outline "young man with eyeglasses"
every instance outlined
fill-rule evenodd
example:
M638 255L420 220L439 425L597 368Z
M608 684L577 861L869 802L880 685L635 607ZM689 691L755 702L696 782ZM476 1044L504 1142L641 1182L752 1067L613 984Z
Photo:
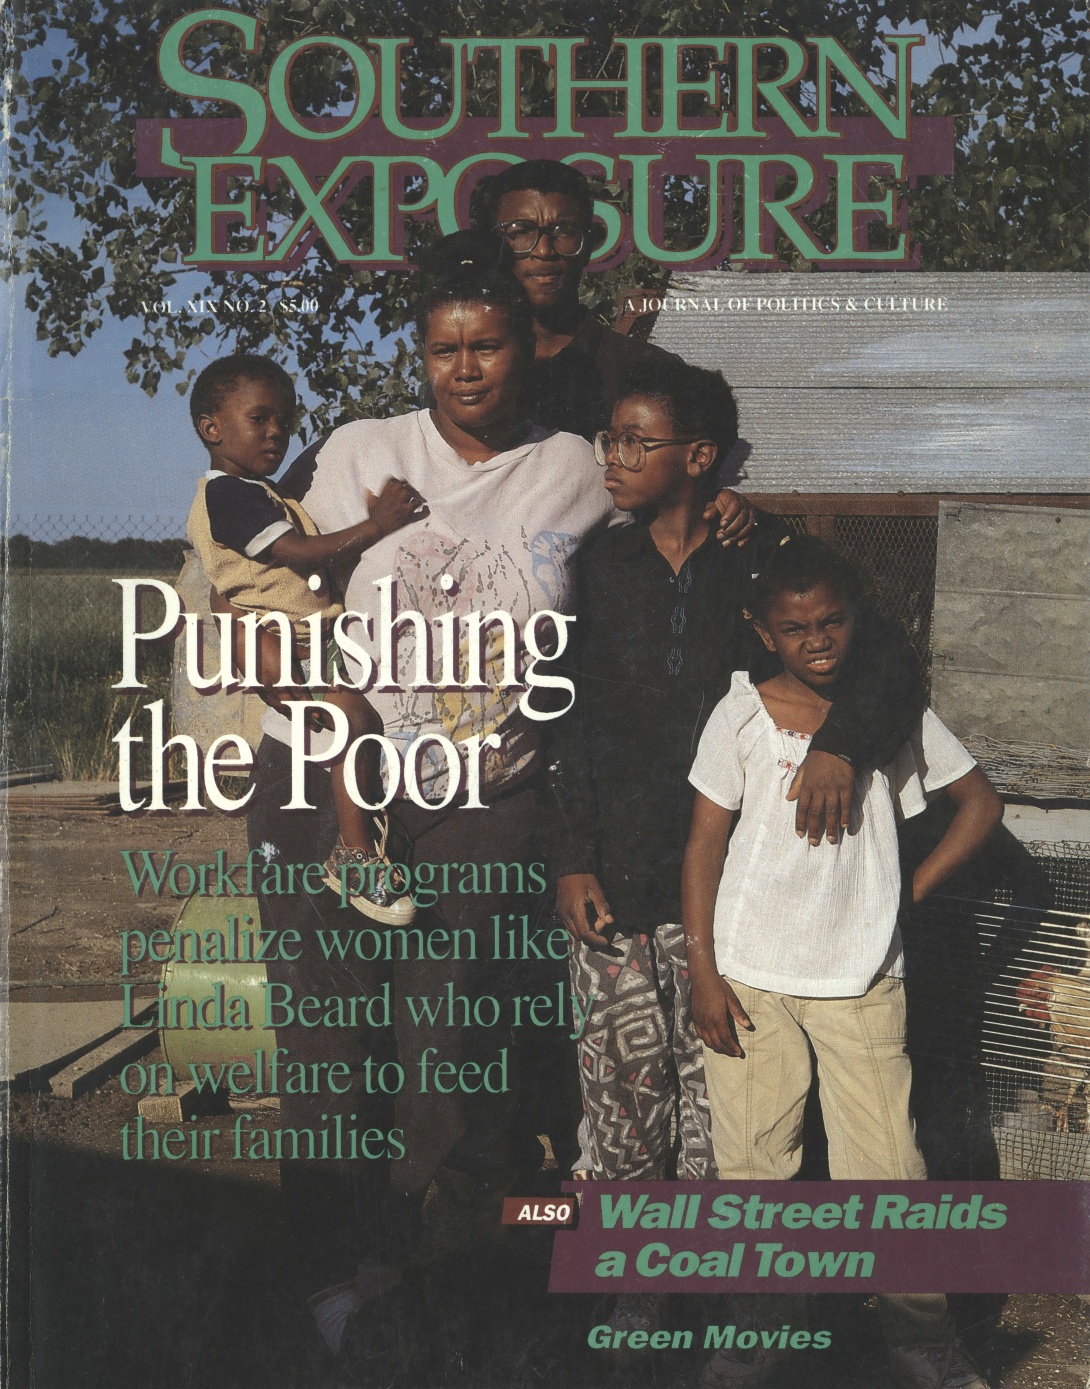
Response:
M579 303L579 285L593 249L593 196L587 178L576 169L552 160L530 160L510 167L482 184L476 227L499 238L511 273L522 286L533 307L536 353L527 383L529 412L541 424L591 438L610 421L624 371L636 365L679 359L654 345L618 334Z

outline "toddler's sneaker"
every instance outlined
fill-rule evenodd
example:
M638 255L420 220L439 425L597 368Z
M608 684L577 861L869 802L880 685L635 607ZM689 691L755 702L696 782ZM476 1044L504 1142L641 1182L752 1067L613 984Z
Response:
M375 852L370 854L359 848L348 848L340 838L323 867L323 877L326 884L338 894L342 892L342 878L347 887L348 899L356 909L382 924L399 927L408 926L415 919L416 907L407 893L408 885L400 869L392 865L385 851L388 828L386 817L379 820L379 836Z
M948 1343L891 1347L889 1353L890 1367L896 1384L903 1389L989 1389L988 1385L958 1340Z
M322 1338L332 1355L339 1354L348 1322L364 1305L353 1280L324 1290L307 1299L305 1304Z

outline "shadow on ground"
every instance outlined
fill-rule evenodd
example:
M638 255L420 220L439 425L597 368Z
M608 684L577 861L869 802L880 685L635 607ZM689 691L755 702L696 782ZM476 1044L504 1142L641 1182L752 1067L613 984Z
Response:
M649 1354L619 1362L586 1347L587 1333L607 1308L592 1297L546 1295L551 1236L545 1231L511 1230L505 1240L432 1267L356 1327L344 1365L333 1362L312 1330L297 1285L298 1252L289 1243L280 1190L274 1183L234 1180L179 1164L135 1164L97 1153L19 1139L12 1144L11 1345L9 1389L193 1389L331 1389L335 1386L471 1389L589 1389L610 1385L695 1385L706 1354L700 1348L706 1323L726 1320L721 1301L675 1297L665 1309L665 1325L694 1329L694 1350ZM881 1350L851 1299L828 1299L837 1339L847 1351L832 1384L880 1384ZM803 1383L818 1384L811 1365Z

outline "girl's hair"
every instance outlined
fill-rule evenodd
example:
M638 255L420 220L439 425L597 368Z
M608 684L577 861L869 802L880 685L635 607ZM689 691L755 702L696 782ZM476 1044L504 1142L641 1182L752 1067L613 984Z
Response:
M426 286L474 268L485 274L496 270L501 266L502 247L495 237L475 228L449 234L430 245L420 257L418 283Z
M215 360L198 375L190 392L189 407L192 422L199 432L198 423L199 417L215 413L241 383L249 381L264 381L274 386L289 400L293 409L296 401L296 390L291 376L278 364L269 358L251 354L238 354Z
M421 344L426 340L428 320L435 310L457 304L481 303L502 309L506 314L509 326L527 363L533 360L535 349L532 308L523 290L515 279L499 267L495 243L472 232L462 232L443 239L432 252L422 270L424 283L416 299L415 312L416 329Z
M798 535L787 538L767 556L759 572L752 575L745 605L754 618L764 622L775 599L783 593L807 594L820 583L825 582L852 605L865 593L865 584L856 566L843 555L817 538L809 535Z

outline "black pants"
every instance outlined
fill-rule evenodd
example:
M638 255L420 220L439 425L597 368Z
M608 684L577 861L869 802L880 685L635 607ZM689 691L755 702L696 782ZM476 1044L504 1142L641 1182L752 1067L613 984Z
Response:
M318 930L373 930L384 940L386 930L328 892L260 897L261 921L265 929L295 929L303 936L300 960L268 962L269 979L290 986L293 997L374 996L389 984L394 1026L352 1029L293 1025L277 1030L277 1043L305 1065L342 1060L350 1066L351 1088L345 1094L281 1094L280 1126L319 1128L337 1111L358 1128L400 1129L405 1157L336 1162L284 1161L281 1186L304 1243L317 1254L330 1281L343 1268L347 1277L361 1257L396 1262L409 1252L421 1200L438 1166L454 1167L490 1185L511 1162L511 1136L519 1131L520 1075L534 1071L539 1052L563 1046L570 1028L534 1028L524 1007L522 1027L514 1028L514 997L556 993L556 983L567 978L565 961L494 959L494 917L521 937L521 916L526 913L532 931L546 918L546 893L517 893L518 873L509 868L508 893L448 891L432 907L418 911L413 927L427 940L433 931L462 932L458 960L437 935L432 953L449 958L360 960L353 951L327 960L319 944ZM466 882L486 864L523 865L523 889L530 885L525 870L534 857L535 790L517 790L487 809L433 811L398 802L394 818L417 863L450 864L448 886ZM336 839L337 827L327 772L307 766L306 797L315 811L285 811L290 779L290 750L267 737L257 749L248 817L249 844L275 863L323 862ZM490 1067L494 1083L505 1051L507 1088L498 1094L481 1088L441 1093L435 1086L436 1066L453 1063L445 1084L467 1063ZM370 1056L373 1069L395 1058L404 1070L404 1087L395 1096L366 1092L364 1066ZM436 1023L415 1022L409 999L440 1001ZM465 1027L463 997L469 999L470 1025ZM470 1068L465 1085L475 1086L479 1074ZM425 1083L420 1064L427 1048ZM494 889L502 876L493 868Z

